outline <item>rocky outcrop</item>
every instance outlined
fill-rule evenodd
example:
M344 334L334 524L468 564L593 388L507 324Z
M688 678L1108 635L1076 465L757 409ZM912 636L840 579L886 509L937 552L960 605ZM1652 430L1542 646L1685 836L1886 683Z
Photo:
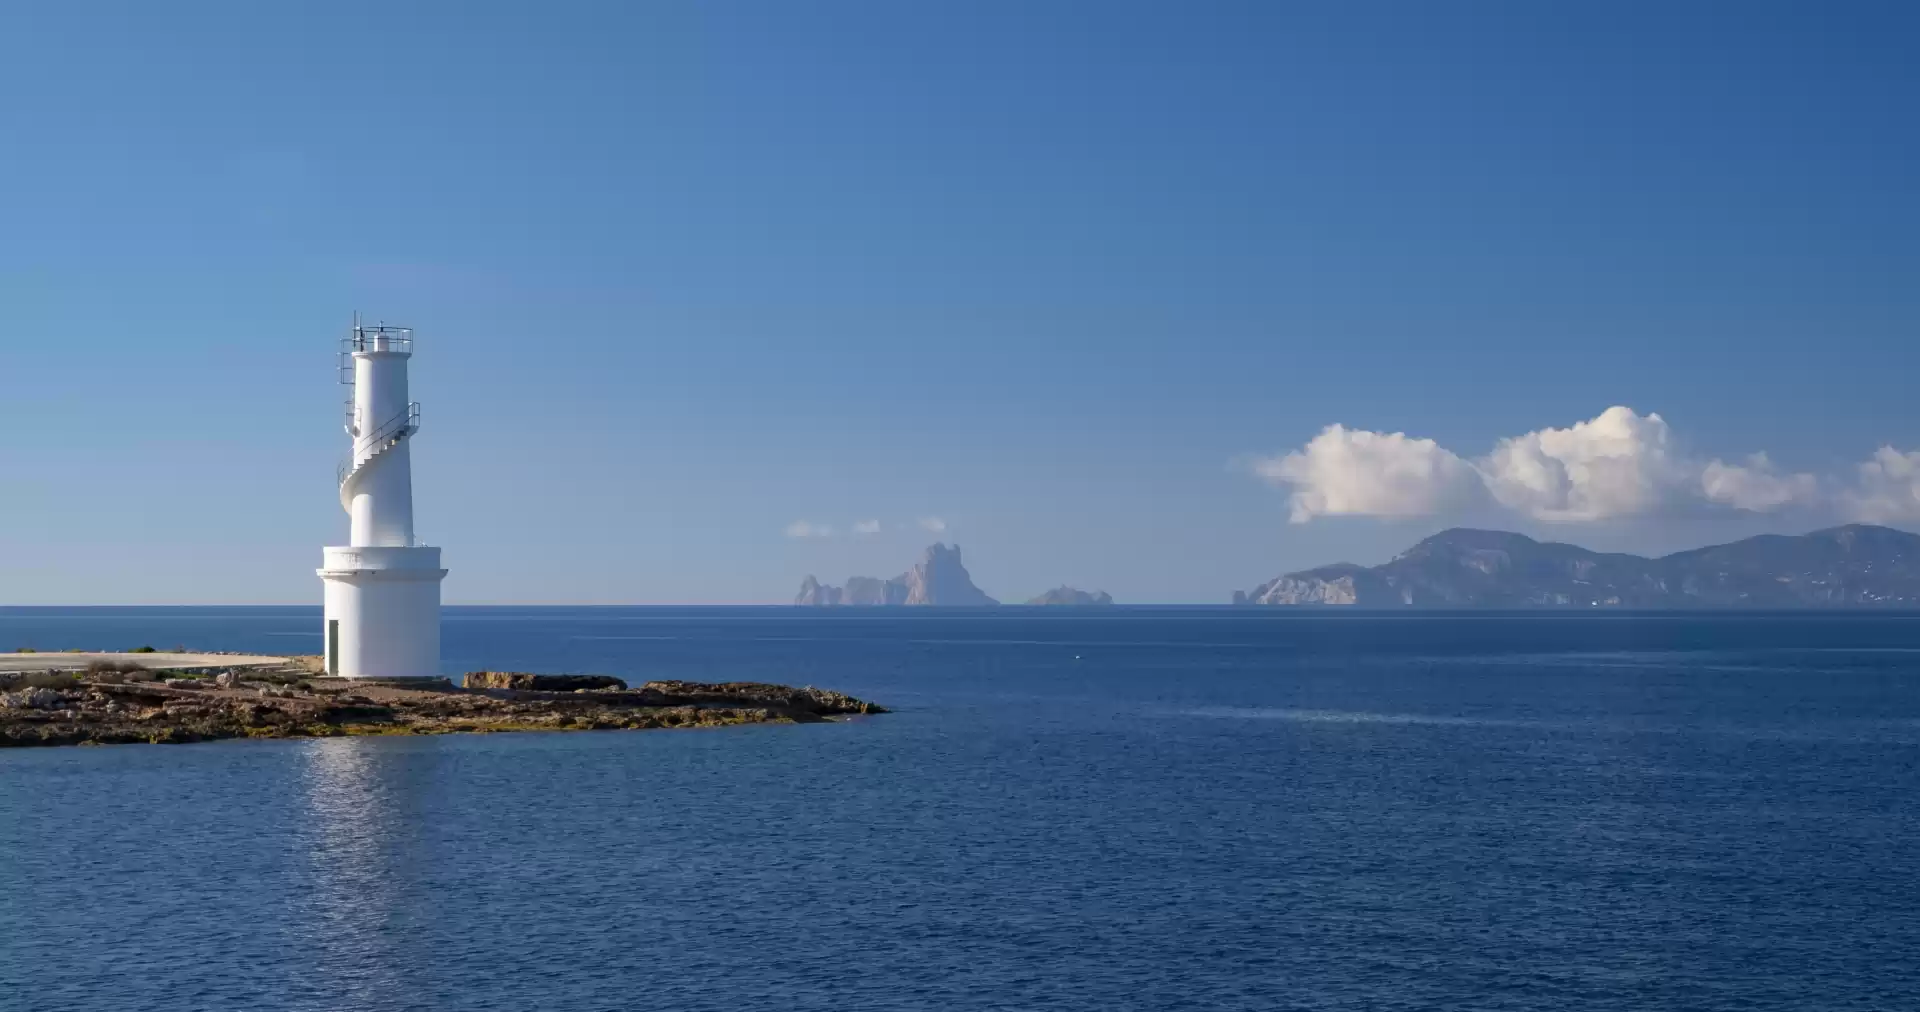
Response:
M804 579L800 592L795 601L795 605L808 606L834 606L842 603L843 591L839 588L820 584L814 576L810 575Z
M908 604L909 589L903 579L885 580L868 577L850 577L844 589L841 602L847 605L870 606L884 606Z
M619 679L603 679L622 687L553 692L541 689L418 689L286 676L287 682L248 682L225 688L208 679L188 679L194 688L153 681L101 682L73 674L54 687L35 687L12 694L28 705L0 707L0 746L189 742L230 738L280 738L541 730L636 729L774 722L817 723L842 715L885 713L885 708L832 691L757 683L650 682L636 690L626 690Z
M1114 604L1112 597L1104 591L1090 593L1064 585L1048 591L1027 601L1028 606L1105 606Z
M1793 537L1772 535L1655 558L1592 551L1572 545L1537 541L1515 533L1454 528L1424 540L1388 563L1373 567L1342 564L1287 574L1233 597L1237 605L1339 605L1365 607L1797 607L1820 606L1912 607L1920 604L1920 536L1875 525L1850 525Z
M1370 571L1356 565L1340 564L1309 571L1281 576L1257 587L1250 593L1237 594L1236 602L1263 605L1300 605L1313 604L1336 605L1376 604L1391 598L1392 588L1376 578Z
M937 543L927 548L921 562L899 576L888 580L866 577L852 577L844 588L822 585L812 575L807 576L794 603L805 606L861 605L866 606L991 606L999 604L975 586L961 560L961 548Z
M0 693L0 708L45 710L59 708L64 698L57 692L44 688L28 688L16 692Z
M796 688L777 684L748 682L716 683L700 683L672 680L648 681L641 687L642 691L660 693L663 698L689 703L766 707L780 710L805 712L821 716L877 713L886 711L871 704L837 692L809 687Z
M950 548L939 542L927 548L922 561L904 575L907 591L903 604L910 605L966 606L991 606L999 604L975 586L961 560L961 550L957 545Z
M549 675L515 672L480 671L467 673L463 680L463 687L470 689L504 689L567 692L582 690L627 689L626 682L616 677L599 675Z

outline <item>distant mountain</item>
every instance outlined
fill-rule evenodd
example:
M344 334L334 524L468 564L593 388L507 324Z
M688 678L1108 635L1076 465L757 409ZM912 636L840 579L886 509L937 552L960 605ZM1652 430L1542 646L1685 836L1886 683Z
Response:
M1693 607L1920 606L1920 536L1879 526L1848 525L1797 536L1766 535L1656 558L1594 552L1572 545L1539 541L1514 533L1460 528L1437 533L1381 566L1335 565L1286 574L1234 596L1236 605L1345 605L1363 607L1586 607L1668 608Z
M1091 593L1062 585L1025 602L1029 605L1040 606L1104 606L1113 604L1112 596L1103 591Z
M886 580L869 577L852 577L843 588L823 585L811 574L804 580L795 604L805 606L991 606L999 603L975 587L961 560L960 548L937 543L927 548L921 562L899 576Z

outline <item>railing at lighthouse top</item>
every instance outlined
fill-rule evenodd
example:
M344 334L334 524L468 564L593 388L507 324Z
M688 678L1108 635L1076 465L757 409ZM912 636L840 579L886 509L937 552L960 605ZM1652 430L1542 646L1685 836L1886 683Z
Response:
M348 352L390 352L411 353L413 340L412 328L381 325L367 326L356 324L343 342Z
M372 326L360 325L357 318L348 335L340 339L340 348L336 358L336 365L339 383L350 388L356 383L355 355L359 353L380 352L411 354L413 349L413 328L382 325ZM354 397L350 389L345 399L345 411L350 429Z

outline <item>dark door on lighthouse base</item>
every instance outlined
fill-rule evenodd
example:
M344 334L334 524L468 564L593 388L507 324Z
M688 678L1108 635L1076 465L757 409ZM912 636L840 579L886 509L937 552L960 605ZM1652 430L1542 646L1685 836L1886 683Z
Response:
M339 620L331 618L328 622L327 639L327 671L330 676L338 677L338 670Z

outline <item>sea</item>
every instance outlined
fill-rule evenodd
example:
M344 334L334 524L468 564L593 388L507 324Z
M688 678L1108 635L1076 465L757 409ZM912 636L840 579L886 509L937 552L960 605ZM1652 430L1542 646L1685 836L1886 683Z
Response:
M837 724L0 750L0 1008L28 1010L1485 1010L1904 1010L1920 1008L1920 615L1901 613L1411 613L1122 607L1109 609L449 608L444 621L445 670L511 669L813 684L877 701L894 712ZM0 648L189 648L288 653L319 651L315 608L0 608Z

